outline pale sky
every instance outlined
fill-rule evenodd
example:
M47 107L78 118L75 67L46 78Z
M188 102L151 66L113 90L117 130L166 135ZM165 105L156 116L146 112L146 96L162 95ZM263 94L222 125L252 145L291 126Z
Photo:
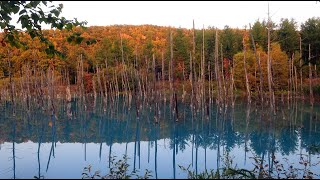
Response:
M293 18L297 21L299 26L309 18L314 17L320 17L320 2L314 1L260 1L256 2L252 1L178 1L153 1L149 2L141 1L59 1L52 1L56 4L61 3L65 6L62 11L62 15L68 19L78 18L78 20L84 20L88 21L88 26L105 26L117 24L139 25L144 24L149 24L163 26L170 26L186 28L192 28L192 20L194 19L197 28L212 26L222 29L226 24L232 28L244 28L245 25L252 24L259 18L260 20L267 19L268 3L270 8L270 14L272 21L279 23L281 18Z

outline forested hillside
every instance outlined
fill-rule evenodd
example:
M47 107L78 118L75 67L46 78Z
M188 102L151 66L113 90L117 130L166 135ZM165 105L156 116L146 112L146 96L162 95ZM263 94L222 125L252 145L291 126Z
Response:
M219 93L226 95L235 91L241 94L257 95L261 92L268 92L268 26L270 26L270 60L272 88L275 93L290 92L301 95L309 92L309 85L318 94L318 86L315 85L317 76L317 65L319 61L320 43L320 18L310 18L299 27L294 20L283 19L278 25L257 20L252 26L241 29L233 29L227 26L223 29L217 29L213 27L202 29L191 29L164 27L151 25L144 25L136 26L132 25L96 26L85 28L75 27L72 32L65 30L44 30L44 35L50 39L61 55L48 55L47 50L40 40L23 33L19 36L21 43L20 48L13 47L8 43L1 41L0 52L0 71L2 96L9 96L10 82L14 83L14 92L22 94L27 90L32 94L37 92L37 88L44 88L48 86L48 69L53 69L52 86L78 85L78 91L83 83L82 92L92 93L112 91L113 93L129 91L139 87L141 91L146 91L146 86L153 78L157 83L161 80L172 83L178 83L183 82L183 88L193 89L193 82L210 82L207 86L212 87L212 93L219 86L224 92ZM133 85L135 81L139 82L138 86ZM309 81L310 77L315 82ZM163 87L168 83L162 83Z

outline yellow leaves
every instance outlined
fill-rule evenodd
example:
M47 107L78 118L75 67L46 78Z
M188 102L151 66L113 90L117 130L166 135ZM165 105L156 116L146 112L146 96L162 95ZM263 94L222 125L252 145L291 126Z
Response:
M53 124L52 121L49 121L48 126L51 127L52 127Z
M131 39L133 38L129 35L124 33L121 33L122 38L125 39Z
M251 48L250 47L251 42L249 34L249 33L248 29L247 31L244 31L243 34L243 38L244 44L246 48L247 49Z
M281 90L287 89L288 69L288 59L286 53L282 51L278 43L271 43L271 49L270 53L272 64L272 71L274 86L275 90ZM259 70L258 63L256 60L255 55L253 51L247 48L246 57L246 64L248 75L250 86L255 90L255 85L259 86ZM244 72L243 57L243 52L238 52L234 57L235 78L236 86L242 89L245 89L245 84L242 82L245 82ZM267 53L262 50L262 48L258 48L257 51L258 57L260 57L261 69L262 69L263 83L264 88L268 88L267 73L267 61L268 57Z
M281 50L280 45L279 43L272 43L271 46L271 50L270 55L271 53L271 58L272 58L274 62L286 61L287 60L287 56L286 53Z
M288 58L285 52L282 51L280 47L280 44L276 43L272 43L271 46L272 51L271 49L270 55L272 60L272 66L274 81L277 82L274 85L276 89L286 89L288 76Z
M243 52L240 52L236 54L233 59L234 60L235 76L234 75L235 78L236 86L242 89L245 89L245 79L244 64L243 60L244 56ZM245 56L246 54L246 65L249 82L251 87L254 85L258 76L256 78L255 75L255 66L257 71L257 63L255 62L255 58L254 54L251 50L247 50Z

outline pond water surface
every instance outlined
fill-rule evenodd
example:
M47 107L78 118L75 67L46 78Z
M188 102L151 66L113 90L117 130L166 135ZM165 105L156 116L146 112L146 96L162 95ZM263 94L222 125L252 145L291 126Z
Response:
M63 100L57 103L55 116L39 108L27 110L18 101L14 112L9 102L3 102L0 106L0 178L32 178L36 177L53 178L81 178L84 167L91 165L93 171L100 170L102 175L109 173L110 157L115 156L120 159L125 153L129 158L129 170L137 169L142 176L146 169L151 170L153 178L186 178L187 174L178 167L181 166L188 167L198 173L208 169L215 169L224 167L226 157L232 158L232 165L240 168L253 169L255 164L252 157L259 157L264 160L263 165L268 164L272 169L272 155L286 166L285 158L295 166L300 166L301 157L311 164L319 162L319 149L313 147L320 146L320 105L311 106L302 102L295 102L290 105L284 104L278 108L276 115L272 116L268 109L263 109L253 104L249 106L244 102L236 102L235 107L220 111L214 104L205 113L201 111L191 114L190 106L179 102L178 122L171 113L169 102L161 104L158 112L154 112L153 105L143 105L138 118L135 106L129 107L121 102L110 106L104 111L99 100L94 107L90 104L85 110L74 98L71 104L66 104ZM310 167L313 172L320 174L320 165ZM154 123L155 113L159 116L159 124Z

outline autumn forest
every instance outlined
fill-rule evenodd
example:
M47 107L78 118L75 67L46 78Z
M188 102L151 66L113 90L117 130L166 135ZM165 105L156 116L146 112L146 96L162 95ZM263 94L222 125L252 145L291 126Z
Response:
M254 99L270 101L277 98L282 100L297 97L307 98L313 101L315 96L320 92L317 80L317 67L319 56L320 40L320 18L310 18L298 28L294 19L282 19L279 24L259 20L243 29L234 29L227 26L223 29L217 29L213 27L202 29L189 29L165 27L150 25L119 25L100 27L75 28L71 31L63 30L44 30L44 35L48 36L61 55L49 56L42 43L36 38L32 38L26 34L20 35L20 40L24 45L19 48L13 47L3 42L0 48L1 66L0 74L1 78L1 99L11 98L18 96L26 98L31 96L40 97L44 94L51 95L65 96L70 99L72 95L99 94L112 99L120 94L146 96L151 93L155 96L165 96L171 93L179 99L185 99L197 101L209 101L225 102L237 96L246 96L249 100Z
M226 25L222 28L215 27L215 22L203 25L191 19L189 28L143 24L139 25L121 24L106 26L86 26L88 21L69 20L60 16L64 4L50 5L51 1L0 1L0 128L0 157L4 164L0 169L0 178L78 178L132 178L141 178L160 177L175 179L185 177L192 179L229 178L309 178L320 177L319 166L320 150L319 137L320 81L319 75L320 53L320 17L311 17L304 22L299 22L294 19L282 18L278 23L272 20L269 13L267 19L258 19L239 28L234 28ZM116 157L124 157L114 164ZM79 10L72 5L73 13ZM14 16L18 16L18 21L14 22ZM100 172L108 174L101 177ZM45 29L46 24L52 27Z

